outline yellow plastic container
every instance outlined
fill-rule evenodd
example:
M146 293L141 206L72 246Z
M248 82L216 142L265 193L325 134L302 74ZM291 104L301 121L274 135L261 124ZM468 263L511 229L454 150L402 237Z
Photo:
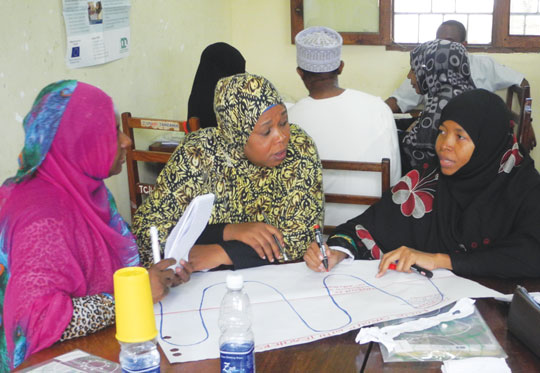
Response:
M157 336L149 276L147 270L141 267L128 267L117 270L114 274L114 286L116 321L116 339L121 342L135 343L151 340Z

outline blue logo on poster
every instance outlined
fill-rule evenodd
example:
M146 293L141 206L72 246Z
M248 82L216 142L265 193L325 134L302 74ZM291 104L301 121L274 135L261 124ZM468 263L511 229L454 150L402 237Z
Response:
M80 56L80 47L73 47L72 49L71 58L75 58Z

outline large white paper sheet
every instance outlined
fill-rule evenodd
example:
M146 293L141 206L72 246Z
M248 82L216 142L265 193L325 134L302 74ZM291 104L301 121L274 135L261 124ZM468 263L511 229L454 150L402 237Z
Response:
M446 270L436 270L432 279L413 273L409 274L390 271L381 278L375 278L379 261L355 261L350 264L339 264L331 273L317 273L308 269L304 263L260 267L237 271L244 276L245 288L252 302L255 351L262 351L304 343L347 332L370 324L419 314L434 310L464 297L476 298L501 296L501 294L472 281L461 278ZM189 283L173 288L164 301L154 305L159 343L171 363L206 359L219 357L219 339L218 318L220 302L226 290L225 279L229 271L194 273Z

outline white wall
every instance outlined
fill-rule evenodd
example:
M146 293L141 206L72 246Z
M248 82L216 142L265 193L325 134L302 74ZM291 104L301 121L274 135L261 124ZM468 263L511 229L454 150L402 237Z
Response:
M218 41L230 42L231 30L231 8L229 0L206 0L202 1L186 0L132 0L130 57L94 67L71 70L64 63L66 39L61 0L1 0L0 11L3 16L0 25L0 43L2 50L0 57L0 96L2 100L0 107L0 117L3 121L0 139L0 182L15 174L17 167L17 158L24 141L22 122L39 90L49 83L62 79L77 79L100 87L112 97L119 112L131 111L133 115L164 118L184 118L187 114L187 101L201 52L208 44ZM130 220L126 170L121 174L108 180L108 184L116 198L122 215Z

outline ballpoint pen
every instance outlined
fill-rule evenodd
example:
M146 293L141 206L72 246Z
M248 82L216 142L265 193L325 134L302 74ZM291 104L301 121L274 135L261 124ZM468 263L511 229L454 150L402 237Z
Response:
M272 235L275 242L279 249L281 254L282 254L284 260L288 261L288 256L287 256L283 247L275 235ZM262 212L263 218L264 216L265 223L271 225L267 216L264 212Z
M323 264L327 272L328 270L328 259L323 241L321 230L319 225L315 225L314 227L316 240L319 247L322 255L323 255Z

